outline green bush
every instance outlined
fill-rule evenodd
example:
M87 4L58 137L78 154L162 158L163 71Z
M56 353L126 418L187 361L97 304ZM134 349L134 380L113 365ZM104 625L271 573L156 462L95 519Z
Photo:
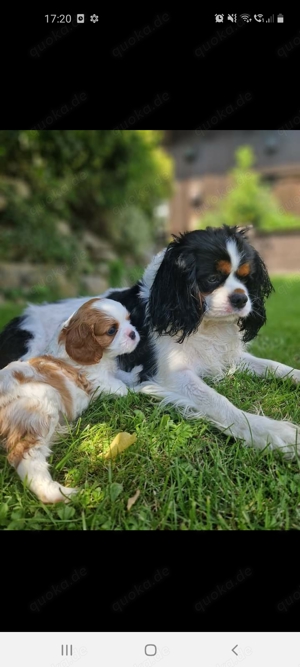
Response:
M155 228L153 220L152 227L150 227L148 218L144 212L135 206L129 206L129 207L117 212L112 215L111 224L111 239L117 249L121 252L123 251L136 259L143 257L144 253L147 252L153 241L153 236L152 232Z
M121 259L117 259L109 262L109 285L112 287L120 287L125 286L132 285L142 278L144 271L144 266L136 264L130 266Z
M85 230L90 230L114 242L121 254L132 251L132 238L140 249L144 243L138 240L140 233L147 243L154 233L154 207L170 193L172 174L172 162L160 146L161 133L153 130L10 130L0 132L0 259L19 260L28 260L36 262L70 262L70 257L80 249L80 237ZM72 229L72 235L66 238L59 231L56 224L60 220L66 220ZM134 213L131 234L128 214L130 208ZM28 189L28 193L21 192L23 183ZM114 228L115 223L118 227L118 235Z
M33 263L52 263L71 262L74 255L80 253L80 246L76 236L65 237L60 234L57 228L58 216L46 206L38 195L25 199L16 193L13 185L9 185L0 178L0 193L5 199L7 203L5 208L0 217L0 259L6 261L29 261Z
M282 211L279 204L269 188L263 183L261 175L252 168L254 161L254 155L251 147L243 146L236 151L236 167L230 172L232 184L226 196L219 201L215 209L207 212L200 218L200 228L204 228L209 225L216 226L222 225L251 224L259 231L266 232L300 229L300 217Z
M59 286L55 284L51 286L46 286L38 285L33 287L21 288L8 288L0 289L1 296L2 296L8 301L16 303L25 303L29 301L32 303L40 303L49 302L57 300L61 298L61 292Z

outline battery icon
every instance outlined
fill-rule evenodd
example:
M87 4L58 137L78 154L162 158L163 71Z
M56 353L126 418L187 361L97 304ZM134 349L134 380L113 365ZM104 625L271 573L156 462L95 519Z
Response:
M83 14L77 14L77 23L84 23L85 19L85 15Z
M278 14L280 15L277 15L277 22L279 23L283 23L284 21L284 16L282 14Z

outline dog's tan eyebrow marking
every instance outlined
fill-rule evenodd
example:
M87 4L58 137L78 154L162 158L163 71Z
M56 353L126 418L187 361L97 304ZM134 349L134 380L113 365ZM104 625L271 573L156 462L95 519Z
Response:
M229 275L232 269L231 262L226 260L221 260L217 262L216 266L217 270L228 275Z
M250 265L249 263L245 263L240 266L239 267L236 272L236 275L240 277L245 277L249 275L250 271Z

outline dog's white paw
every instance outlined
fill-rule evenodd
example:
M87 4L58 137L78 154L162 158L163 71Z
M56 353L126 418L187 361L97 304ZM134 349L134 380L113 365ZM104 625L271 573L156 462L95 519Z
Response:
M118 396L126 396L128 393L127 385L126 387L125 384L122 384L114 389L111 393L112 393Z
M42 502L47 503L68 502L72 496L78 492L78 489L75 488L65 487L56 482L52 482L39 494L39 498Z
M300 453L300 427L288 421L278 421L262 416L255 416L249 422L248 432L245 438L246 444L253 445L260 449L268 447L273 450L277 449L281 451L286 458L293 458L296 452Z
M139 375L140 373L143 369L143 365L141 364L136 366L135 366L130 373L133 385L139 382Z
M291 374L291 378L297 383L300 383L300 370L296 369L295 368Z
M142 370L143 369L143 365L137 365L130 371L129 372L125 371L119 369L116 373L116 377L119 379L128 386L132 387L139 382L139 374Z

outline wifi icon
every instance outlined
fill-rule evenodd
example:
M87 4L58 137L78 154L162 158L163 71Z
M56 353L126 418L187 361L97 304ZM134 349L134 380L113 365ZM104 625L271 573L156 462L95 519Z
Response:
M246 22L251 22L252 20L251 16L249 15L251 14L247 14L245 13L240 15L242 19Z

